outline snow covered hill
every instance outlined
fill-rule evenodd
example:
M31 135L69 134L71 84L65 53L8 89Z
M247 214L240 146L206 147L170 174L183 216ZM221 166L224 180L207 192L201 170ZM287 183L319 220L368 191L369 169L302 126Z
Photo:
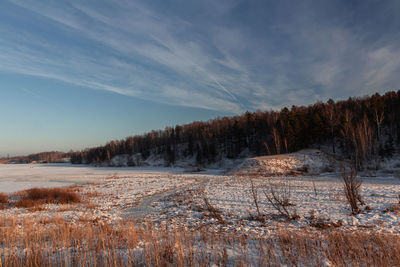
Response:
M232 170L232 174L243 175L271 176L290 175L317 174L327 172L338 171L343 168L344 162L338 160L326 153L316 149L305 149L294 153L277 155L255 157L246 159L244 162Z

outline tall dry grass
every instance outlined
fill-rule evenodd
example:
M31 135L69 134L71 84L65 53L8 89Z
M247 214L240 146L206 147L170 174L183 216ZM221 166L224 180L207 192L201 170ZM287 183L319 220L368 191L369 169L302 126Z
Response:
M8 202L8 196L5 194L0 192L0 204L4 204Z
M5 194L0 192L0 209L3 209L7 207L8 203L8 196Z
M2 216L0 220L0 267L7 266L214 266L282 266L400 266L400 242L399 235L391 234L360 232L348 232L338 229L332 229L323 231L299 229L295 232L282 229L277 229L271 234L263 238L212 231L212 227L205 226L189 231L179 222L154 225L150 223L138 223L131 221L123 221L113 224L85 217L71 222L61 217L23 218ZM37 189L18 192L19 201L26 198L37 205L43 203L59 203L80 201L80 196L70 188L60 190L53 189ZM217 212L207 199L205 206L208 213Z
M27 190L18 192L17 194L20 198L15 204L16 207L20 207L27 208L39 206L45 204L60 204L77 203L81 201L81 196L74 192L72 188L33 188Z
M397 235L374 233L353 233L336 230L332 231L310 232L303 230L291 232L282 229L265 238L253 238L243 235L239 236L213 232L205 228L190 232L179 224L168 224L162 227L156 227L150 224L137 224L131 221L125 221L117 224L95 223L85 220L72 224L60 217L40 221L2 217L0 221L0 266L209 266L213 265L224 266L277 266L281 265L294 266L321 266L329 264L333 266L400 266L400 240Z

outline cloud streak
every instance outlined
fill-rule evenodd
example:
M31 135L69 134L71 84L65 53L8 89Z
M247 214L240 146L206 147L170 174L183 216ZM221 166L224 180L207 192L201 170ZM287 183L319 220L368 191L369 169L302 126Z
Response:
M13 18L16 23L0 24L0 34L8 37L0 40L0 71L37 76L58 80L84 87L175 105L195 107L238 114L246 110L275 108L293 104L299 105L329 98L337 98L395 89L400 79L397 74L400 69L400 39L381 27L366 29L366 18L353 15L366 7L361 3L351 12L342 9L345 2L321 6L312 1L306 1L297 4L287 1L260 3L249 3L238 1L206 1L167 8L162 3L118 0L111 4L99 1L92 5L85 1L75 3L47 1L33 1L9 0L8 5L26 19ZM394 24L400 24L391 8L397 3L389 1L380 5L376 13L385 12L386 18L392 18ZM25 27L28 22L32 27Z

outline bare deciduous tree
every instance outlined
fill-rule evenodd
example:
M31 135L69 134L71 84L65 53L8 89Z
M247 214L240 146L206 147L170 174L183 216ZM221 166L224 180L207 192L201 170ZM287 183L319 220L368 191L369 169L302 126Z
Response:
M352 143L354 147L354 164L357 169L361 169L364 163L372 159L372 158L376 153L376 144L373 130L369 121L366 115L364 115L363 120L354 127L351 128L351 137Z
M332 151L335 155L336 152L335 145L335 128L337 127L339 120L338 121L339 116L337 116L333 102L328 102L328 104L324 106L324 110L325 116L327 120L329 126L332 144Z
M272 131L272 135L275 146L276 152L276 154L280 154L281 143L281 139L278 131L276 128L277 127L273 127Z

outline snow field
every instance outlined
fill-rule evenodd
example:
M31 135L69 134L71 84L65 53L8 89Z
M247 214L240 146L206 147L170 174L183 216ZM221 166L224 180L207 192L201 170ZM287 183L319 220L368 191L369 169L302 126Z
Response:
M76 167L68 165L54 166L42 165L38 166L22 165L14 166L1 165L0 183L13 179L14 182L24 184L25 180L32 184L49 182L48 187L54 183L78 183L76 189L82 196L84 202L77 204L60 205L48 204L37 210L18 208L11 208L0 210L0 215L33 218L60 216L69 221L75 222L84 218L95 221L101 220L116 222L129 218L139 221L149 220L157 224L180 221L189 229L196 229L204 227L228 233L249 234L259 237L267 236L278 228L294 230L301 228L309 228L316 221L340 225L341 229L396 233L400 233L399 214L395 211L387 211L392 205L399 202L400 180L395 174L378 173L378 177L362 176L361 196L366 203L362 208L362 213L352 216L344 195L340 172L306 176L253 177L199 173L184 173L182 169L160 168L104 168ZM288 208L295 211L300 217L296 220L288 220L280 215L266 198L272 184L276 193L286 193L291 204ZM251 190L251 180L257 193L260 211L265 222L253 219L257 214ZM204 197L216 209L224 220L222 224L205 209Z
M63 186L68 186L77 183L76 189L83 199L82 203L76 204L60 205L50 204L42 206L40 209L31 210L22 208L11 208L0 210L0 215L8 216L40 218L43 217L60 216L72 222L85 218L89 220L104 220L112 222L121 220L125 218L126 209L139 205L143 198L158 194L197 182L197 178L175 173L181 171L177 169L150 168L140 169L125 168L127 169L109 168L76 167L69 165L54 166L42 165L35 166L29 165L0 165L0 169L5 171L0 173L0 182L8 184L11 179L16 186L7 188L9 192L15 192L24 189L41 186L52 187L59 184ZM0 188L0 192L7 192L4 188Z
M252 194L250 178L231 176L212 177L203 188L192 188L189 194L184 192L157 202L158 208L162 214L157 220L166 220L176 218L183 219L188 227L194 229L210 224L216 231L220 231L244 234L251 234L261 237L269 234L277 228L295 229L308 227L317 220L326 223L341 225L342 229L396 233L400 233L399 213L385 211L393 204L398 202L398 195L400 191L400 179L393 177L384 177L364 178L361 193L363 199L367 204L362 207L363 213L353 216L343 193L343 186L340 174L331 174L327 175L302 177L284 177L252 178L258 197L260 211L265 219L265 223L252 219L257 213ZM294 205L287 207L295 211L301 217L297 220L288 220L282 217L266 198L265 193L269 193L271 183L277 193L286 192L289 196L289 202ZM220 225L217 220L211 216L204 216L204 195L212 206L219 210L226 223Z
M141 262L151 262L166 251L170 253L168 262L177 262L193 255L201 262L219 265L234 266L242 262L249 265L262 266L270 264L278 266L336 266L344 262L355 265L360 262L364 265L374 260L377 266L391 266L397 262L398 249L399 213L384 211L399 200L400 180L394 172L383 172L374 177L364 175L361 193L364 200L371 209L355 216L350 215L350 209L344 198L341 173L333 173L305 176L252 177L216 174L217 171L194 173L186 173L181 169L153 168L149 169L76 167L70 166L40 166L31 174L29 166L19 165L7 170L0 175L3 182L9 179L22 184L26 181L33 183L51 181L50 185L59 182L78 183L73 187L83 198L82 203L63 205L45 205L38 209L11 208L0 210L1 230L7 232L8 239L3 250L3 260L15 251L19 255L27 255L39 247L36 253L50 255L49 261L75 262L75 257L89 265L95 262L107 261L114 262L115 255L124 259L126 266L137 265ZM279 215L266 198L264 192L268 193L271 184L277 193L284 193L300 217L296 220L288 220ZM341 222L339 227L326 231L311 225L317 219L327 223ZM259 207L264 221L253 219L257 214L251 190L252 181L258 195ZM27 248L15 243L25 232L33 238ZM211 209L222 218L222 222L205 207L205 199L211 204ZM47 236L62 233L66 240Z

